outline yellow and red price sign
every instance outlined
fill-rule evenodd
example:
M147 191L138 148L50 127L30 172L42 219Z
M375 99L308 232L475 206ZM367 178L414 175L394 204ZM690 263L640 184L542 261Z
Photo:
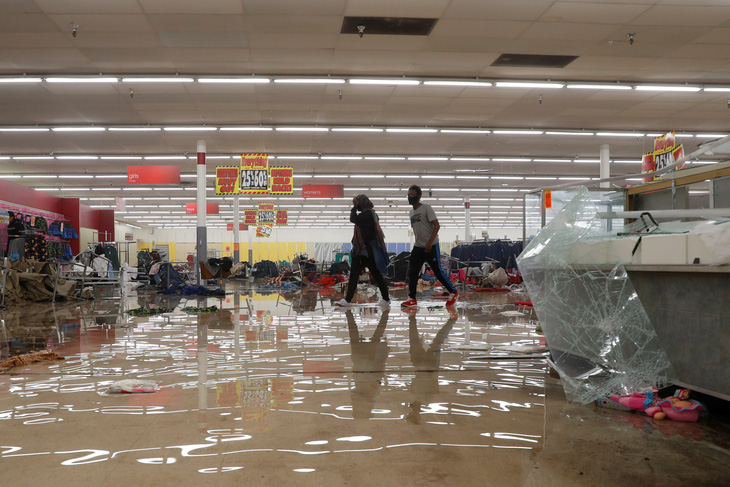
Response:
M275 220L276 225L281 226L287 226L288 224L288 210L276 210L276 222Z
M257 221L258 224L273 225L275 221L274 202L259 202L258 206Z
M235 195L239 194L240 188L240 167L232 166L218 166L216 169L216 195Z
M279 195L289 195L293 194L294 179L293 178L293 167L289 166L273 166L270 170L270 178L269 193Z
M269 168L268 154L242 154L241 159L240 184L241 194L268 194Z
M257 223L257 214L258 214L257 210L253 209L251 210L244 210L244 223L247 225L256 225Z

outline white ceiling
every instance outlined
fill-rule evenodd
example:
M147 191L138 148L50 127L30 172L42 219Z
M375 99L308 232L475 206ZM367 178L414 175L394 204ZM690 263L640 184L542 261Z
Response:
M506 179L502 177L559 178L598 177L598 164L574 159L597 159L600 144L609 144L612 160L637 160L652 147L652 137L444 133L330 132L316 133L215 131L211 132L8 132L4 128L84 126L261 126L275 128L290 126L467 129L663 133L675 129L688 153L710 138L690 135L730 133L730 91L681 93L631 90L426 86L377 86L349 84L253 84L120 82L96 84L54 83L0 83L0 176L36 188L62 188L54 194L85 198L139 197L140 191L129 191L123 178L27 178L34 175L125 175L127 164L180 164L183 174L194 174L195 160L161 160L13 159L24 156L178 156L195 153L197 139L205 139L209 156L265 151L294 166L298 184L308 182L345 184L348 194L366 191L379 202L404 199L402 188L414 182L436 189L433 198L484 198L471 206L479 214L475 225L503 222L506 214L519 217L522 190L563 182L557 179ZM218 0L207 2L188 0L3 0L0 4L0 77L86 75L203 77L207 76L312 77L379 77L421 80L547 81L730 87L730 3L725 0L604 1L438 0L401 1L359 0ZM433 31L426 37L339 34L344 16L438 18ZM579 57L563 69L492 67L491 63L502 53L568 55ZM183 190L155 189L155 197L194 198L194 188ZM640 164L614 163L611 172L617 175L639 172ZM297 222L300 198L282 198L281 207L291 205L293 222ZM351 159L292 159L303 156L355 156ZM463 177L466 169L480 170L481 179ZM118 214L119 220L133 222L142 214ZM171 209L152 208L139 209L158 216ZM412 160L407 157L440 157L447 161ZM458 222L458 208L442 210ZM209 159L208 173L224 159ZM110 205L110 200L84 200L90 204ZM390 160L360 159L364 156L391 156ZM440 206L458 205L458 201L442 200ZM331 223L349 225L333 214ZM130 211L144 200L129 200ZM76 38L72 34L72 24L79 24ZM538 159L560 159L566 162L543 162Z

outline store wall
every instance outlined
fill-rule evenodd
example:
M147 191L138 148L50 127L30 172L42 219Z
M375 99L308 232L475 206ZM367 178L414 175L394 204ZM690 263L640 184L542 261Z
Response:
M268 260L291 260L297 253L304 252L312 254L312 246L316 243L334 243L338 244L349 243L352 238L352 228L337 229L329 228L321 228L299 229L291 227L275 228L270 239L252 237L253 261ZM128 228L133 233L135 241L139 241L139 249L150 249L157 245L168 245L171 260L186 261L188 254L195 255L195 229L182 229L178 230L153 228L134 229ZM209 255L220 257L233 255L233 233L222 229L208 229L207 236ZM442 228L439 235L443 251L448 252L453 242L464 237L464 228ZM411 243L413 238L408 236L408 228L384 228L387 243ZM506 238L516 240L522 239L522 228L487 228L490 238L497 239ZM247 230L239 233L241 260L248 260L249 238ZM482 228L473 228L472 232L477 239L481 238Z

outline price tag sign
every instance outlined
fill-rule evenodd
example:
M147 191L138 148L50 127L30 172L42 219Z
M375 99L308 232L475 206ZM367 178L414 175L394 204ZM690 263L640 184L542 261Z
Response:
M273 228L272 226L268 225L257 226L256 236L258 237L262 237L269 238L271 235Z
M269 181L269 163L267 154L242 154L241 159L241 167L240 182L241 194L267 194Z
M276 225L280 226L284 226L288 225L288 210L276 210Z
M275 217L274 202L259 202L258 206L257 221L258 225L273 225L275 221Z
M289 195L293 194L294 181L293 178L293 167L289 166L274 166L270 168L270 185L269 192L270 194L285 195Z
M253 209L254 210L244 210L244 223L247 225L256 225L257 221L257 210Z

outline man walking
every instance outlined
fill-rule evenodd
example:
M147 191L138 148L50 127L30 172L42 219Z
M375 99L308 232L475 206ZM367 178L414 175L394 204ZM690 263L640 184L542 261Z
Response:
M458 293L453 285L442 273L440 263L440 251L438 241L439 223L435 213L431 206L420 202L422 191L418 185L412 185L408 191L408 202L414 207L410 212L410 219L415 238L415 243L411 253L409 267L409 299L401 304L402 307L417 307L416 295L418 278L422 265L427 261L435 276L450 293L445 306L451 306L455 304Z

